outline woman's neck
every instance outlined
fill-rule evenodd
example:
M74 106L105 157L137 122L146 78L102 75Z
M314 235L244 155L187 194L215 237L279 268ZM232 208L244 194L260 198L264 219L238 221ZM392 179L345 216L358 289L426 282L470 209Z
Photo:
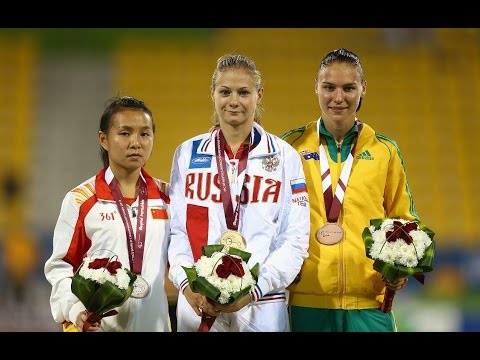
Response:
M123 169L115 169L111 167L111 169L117 182L119 186L123 196L127 198L137 198L137 184L140 174L140 168L132 172L126 171Z
M236 153L240 146L244 143L249 143L250 135L251 131L251 127L249 128L241 129L229 127L221 128L221 129L226 142L231 149L233 153Z
M341 144L345 136L348 132L353 126L355 120L346 122L340 122L329 121L324 119L324 126L333 137L337 143L337 144Z

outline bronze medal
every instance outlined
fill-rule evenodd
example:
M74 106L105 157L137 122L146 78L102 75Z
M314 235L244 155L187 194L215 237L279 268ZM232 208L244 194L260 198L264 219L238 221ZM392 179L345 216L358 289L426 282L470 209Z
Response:
M133 290L131 296L134 298L144 298L149 292L150 287L148 283L144 278L137 274L137 277L133 285Z
M244 238L239 232L232 230L229 229L221 235L220 239L220 243L226 246L236 248L240 250L245 250L246 248L246 241Z
M331 245L336 244L342 240L344 236L344 231L340 225L336 223L327 223L318 229L316 233L316 239L322 244L327 245Z

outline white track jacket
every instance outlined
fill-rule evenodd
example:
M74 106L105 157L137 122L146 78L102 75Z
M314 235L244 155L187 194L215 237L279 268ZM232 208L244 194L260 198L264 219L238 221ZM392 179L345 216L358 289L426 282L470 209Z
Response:
M246 251L252 254L247 265L252 267L258 262L260 266L259 279L252 293L256 302L285 301L285 287L289 285L300 271L304 259L308 257L309 233L309 206L304 174L299 154L287 143L276 136L268 133L255 122L251 135L251 146L246 169L240 174L235 174L234 181L229 181L234 209L239 199L241 203L240 210L239 231L247 241ZM181 265L190 267L201 255L201 247L208 244L219 244L220 237L227 229L221 194L215 151L215 136L218 129L185 141L177 148L173 159L170 196L171 202L171 242L169 247L170 279L178 289L182 290L189 284L186 275ZM231 173L230 160L226 155L227 173ZM246 176L245 186L240 196L240 189Z
M81 264L83 257L108 257L115 253L124 268L130 268L127 247L127 241L125 229L115 201L108 185L113 180L113 174L108 167L69 192L64 198L53 236L53 253L46 263L44 269L46 277L52 286L50 304L54 320L59 323L70 321L74 323L77 316L85 307L71 291L71 278ZM142 176L147 183L148 203L145 244L142 269L142 275L150 285L150 293L143 299L129 298L121 307L117 308L118 315L102 318L102 331L170 331L167 296L164 287L167 264L167 250L169 238L168 184L152 177L142 168ZM138 198L131 206L126 204L134 232L137 224Z

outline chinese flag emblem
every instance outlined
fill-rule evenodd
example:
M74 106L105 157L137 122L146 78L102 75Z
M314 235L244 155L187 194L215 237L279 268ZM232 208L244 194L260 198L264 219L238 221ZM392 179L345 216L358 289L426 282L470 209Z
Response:
M166 209L160 208L152 208L151 210L152 218L155 219L168 219L168 214Z

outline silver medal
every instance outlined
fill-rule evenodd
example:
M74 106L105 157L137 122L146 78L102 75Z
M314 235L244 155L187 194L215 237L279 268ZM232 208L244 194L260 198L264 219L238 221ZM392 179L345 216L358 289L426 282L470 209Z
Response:
M139 275L137 275L137 277L133 285L133 290L131 296L135 298L144 298L149 292L150 287L148 283L144 278Z

